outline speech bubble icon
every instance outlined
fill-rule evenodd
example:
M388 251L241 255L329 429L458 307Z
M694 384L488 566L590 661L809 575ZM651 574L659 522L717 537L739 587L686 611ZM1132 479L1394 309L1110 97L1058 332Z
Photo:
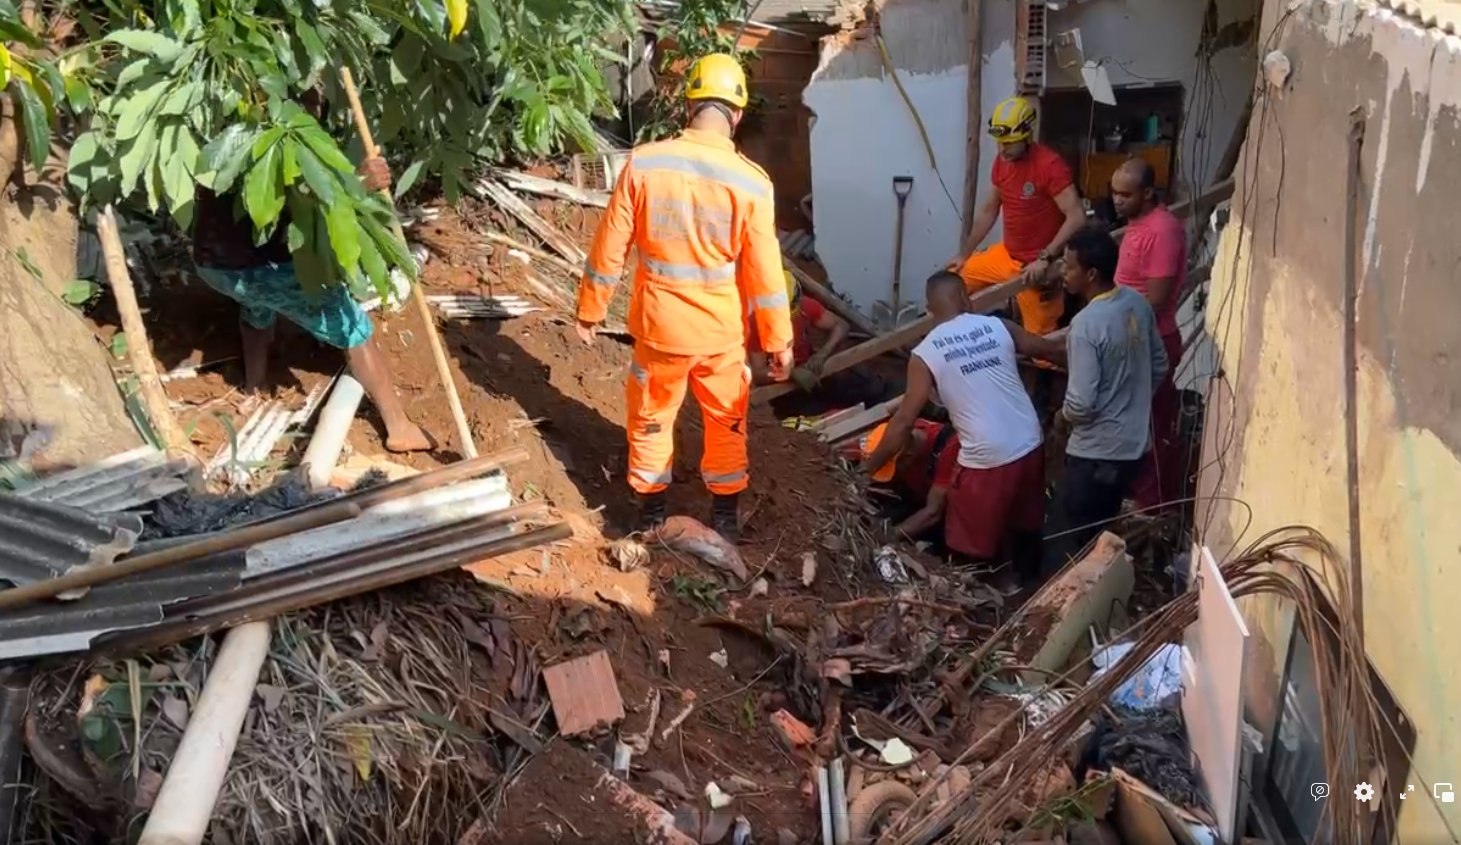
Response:
M1313 783L1311 786L1311 795L1315 801L1321 800L1327 798L1329 794L1329 787L1327 783Z

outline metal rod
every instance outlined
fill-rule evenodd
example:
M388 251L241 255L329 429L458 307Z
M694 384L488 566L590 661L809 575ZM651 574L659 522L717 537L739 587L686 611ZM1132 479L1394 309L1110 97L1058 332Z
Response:
M109 582L217 553L245 547L277 537L330 524L358 516L362 508L355 502L335 501L318 508L310 508L275 521L242 527L197 541L118 561L106 566L78 568L58 577L0 591L0 608L16 607L39 599L51 598L71 590Z
M105 636L95 641L95 651L102 654L117 655L153 649L226 628L380 589L482 560L571 537L572 531L564 522L505 538L489 540L467 547L460 547L437 553L420 553L375 569L362 571L359 578L333 584L317 589L301 589L279 596L269 595L227 612L200 610L199 615L141 630Z
M363 511L381 503L478 476L528 459L528 452L523 446L459 462L427 472L397 480L296 509L286 514L268 517L248 525L262 525L297 514L301 514L339 502L348 502L356 505Z

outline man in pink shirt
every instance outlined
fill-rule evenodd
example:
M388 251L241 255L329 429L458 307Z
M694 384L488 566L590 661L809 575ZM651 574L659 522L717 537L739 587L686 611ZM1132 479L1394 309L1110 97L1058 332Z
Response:
M1143 469L1130 493L1138 508L1145 508L1180 497L1184 488L1178 448L1179 396L1173 379L1182 354L1182 342L1176 319L1177 302L1186 278L1187 251L1185 230L1181 222L1155 198L1155 173L1148 162L1133 158L1124 163L1111 178L1111 196L1117 213L1127 221L1115 276L1116 282L1144 294L1156 315L1156 326L1171 366L1152 398L1152 446Z

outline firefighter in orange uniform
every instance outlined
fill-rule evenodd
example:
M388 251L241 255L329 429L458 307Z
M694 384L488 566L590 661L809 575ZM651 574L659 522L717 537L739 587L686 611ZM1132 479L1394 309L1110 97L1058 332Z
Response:
M672 477L674 423L688 386L702 408L704 420L703 480L713 495L712 526L733 543L738 540L738 495L749 485L746 432L751 377L746 358L744 310L748 302L762 349L769 355L772 378L786 380L792 367L792 327L775 226L772 184L763 170L736 151L732 136L748 100L746 77L735 57L714 53L696 61L686 75L689 125L677 138L636 147L619 177L589 253L578 297L578 331L584 342L592 342L594 326L604 319L631 246L638 248L627 327L636 342L627 384L628 481L639 497L642 531L656 527L666 516L665 491Z

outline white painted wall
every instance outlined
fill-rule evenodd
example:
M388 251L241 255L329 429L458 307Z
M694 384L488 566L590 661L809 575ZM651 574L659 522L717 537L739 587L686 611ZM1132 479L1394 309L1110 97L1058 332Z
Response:
M1209 185L1225 150L1238 126L1256 71L1256 47L1226 48L1212 57L1210 72L1196 63L1207 0L1090 0L1049 13L1047 24L1053 40L1058 33L1078 27L1086 60L1103 64L1114 86L1178 82L1184 87L1184 119L1178 165L1180 178L1187 184ZM1257 17L1259 0L1218 0L1218 26ZM1047 68L1047 88L1083 87L1078 69L1058 67L1052 53Z
M896 210L891 181L895 175L913 175L915 184L908 200L902 268L902 302L922 303L922 280L956 255L960 239L967 122L967 42L963 4L949 0L892 0L883 8L882 31L901 80L925 124L938 163L935 170L914 121L891 78L881 70L874 43L863 41L849 47L833 42L823 46L822 65L803 94L804 102L816 115L811 132L812 177L818 254L839 291L847 293L860 308L881 320L891 299ZM985 62L980 95L987 110L1009 94L1014 72L1014 0L985 0ZM996 153L992 140L983 140L979 164L981 186L988 184L990 167ZM989 240L997 241L1001 232L997 225Z

